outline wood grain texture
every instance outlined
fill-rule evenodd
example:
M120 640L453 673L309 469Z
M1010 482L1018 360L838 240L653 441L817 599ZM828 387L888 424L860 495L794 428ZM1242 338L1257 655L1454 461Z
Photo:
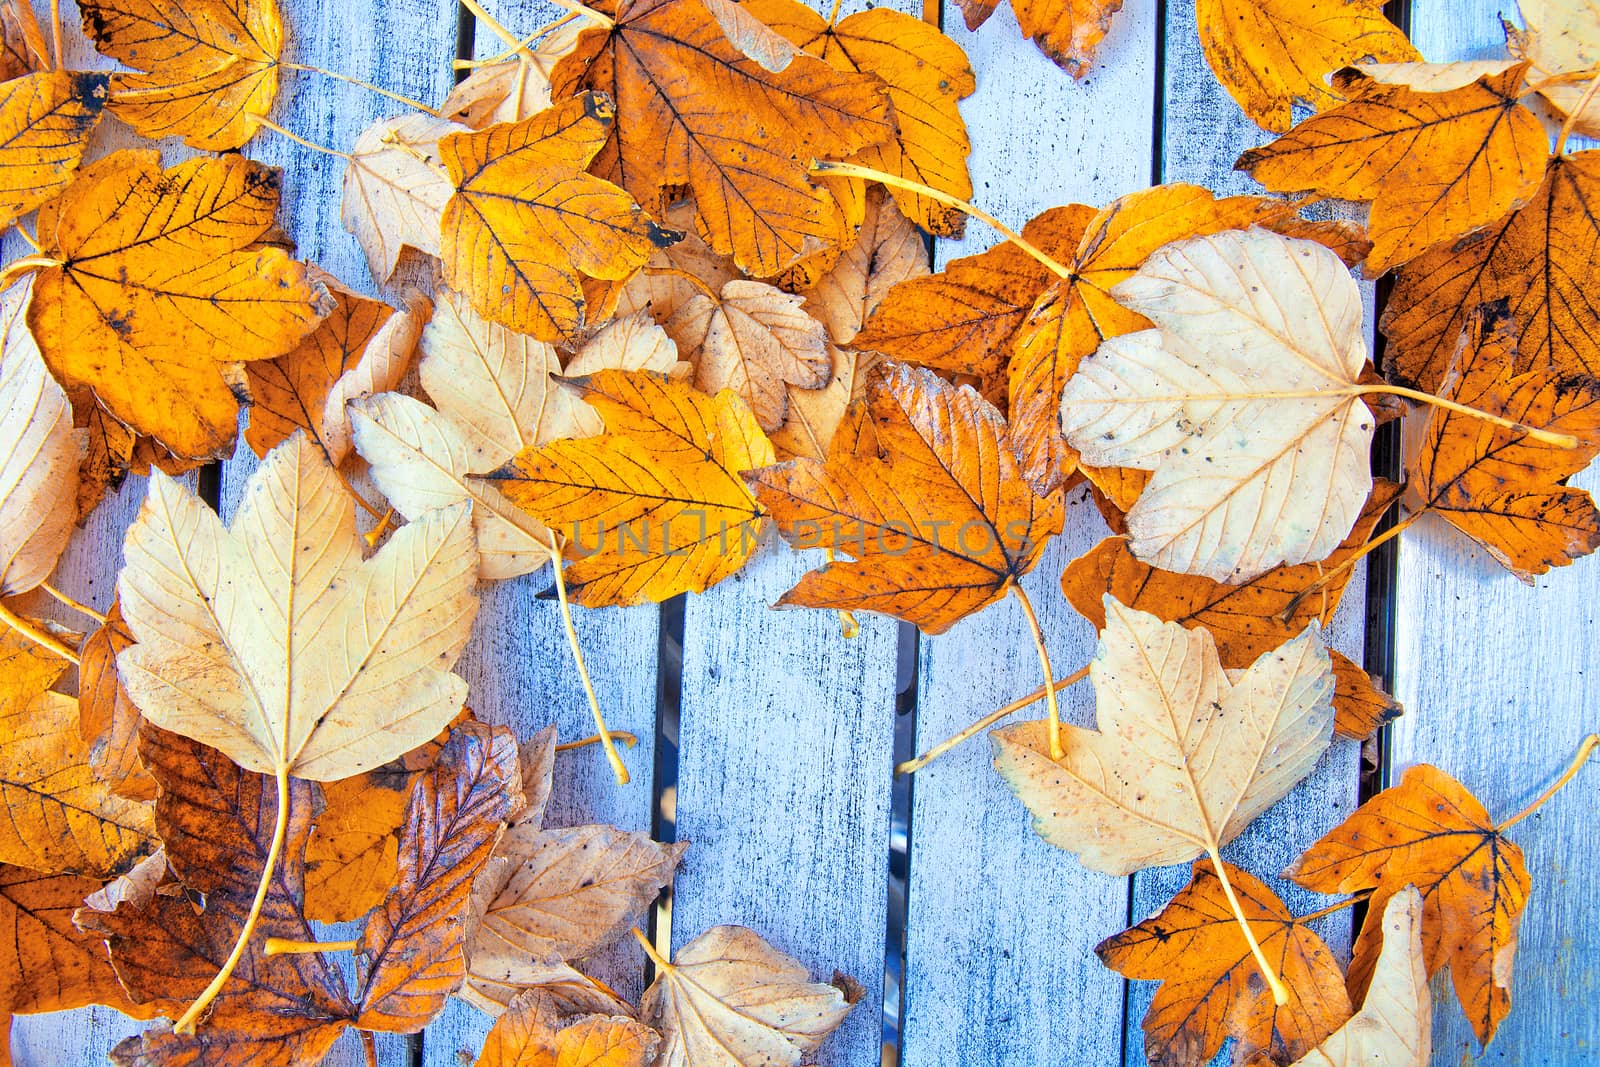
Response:
M978 738L919 772L913 782L904 1024L902 1062L910 1067L964 1064L1049 1065L1121 1061L1123 979L1102 967L1091 951L1097 941L1124 927L1128 912L1128 882L1088 871L1032 834L1026 813L992 771L989 742ZM979 89L962 109L973 132L975 200L1014 227L1046 207L1075 201L1096 204L1149 184L1151 174L1157 17L1154 0L1126 3L1093 70L1082 83L1066 77L1022 37L1005 5L975 34L966 32L955 4L945 5L944 27L971 56ZM1007 600L939 636L920 639L917 746L919 752L1041 683L1038 660L1020 609ZM1062 535L1023 584L1036 606L1058 676L1086 664L1096 642L1093 628L1072 610L1058 588L1062 568L1107 533L1093 504L1075 490ZM937 243L939 262L993 245L996 236L974 222L965 241ZM1092 693L1081 684L1065 692L1062 713L1079 724L1092 724ZM1043 715L1042 703L1024 714Z
M822 559L818 552L797 553L769 543L743 571L686 605L676 810L678 839L692 842L674 887L671 937L676 948L718 923L748 925L825 982L836 968L860 982L867 994L823 1048L819 1062L837 1067L878 1063L886 906L890 790L892 772L897 625L891 620L863 615L858 637L844 639L836 612L810 609L769 610L768 606Z
M1392 728L1390 777L1397 781L1407 765L1432 762L1473 790L1495 817L1504 818L1522 808L1565 766L1582 735L1600 729L1600 674L1594 668L1600 607L1600 559L1590 556L1525 586L1444 524L1425 519L1403 536L1399 553L1396 619L1397 692L1409 710ZM1558 798L1510 833L1525 852L1534 887L1522 921L1513 982L1512 1009L1487 1051L1482 1053L1448 987L1435 981L1434 1064L1575 1064L1595 1061L1600 1046L1600 932L1594 921L1595 900L1600 899L1600 868L1589 858L1600 843L1600 768L1593 761ZM1414 0L1411 7L1412 39L1429 61L1499 56L1503 40L1497 15L1514 13L1496 0ZM1592 491L1600 488L1600 475L1592 468L1571 481Z
M1197 37L1192 4L1169 4L1164 30L1166 51L1161 180L1192 182L1221 194L1260 193L1260 187L1231 166L1241 151L1272 138L1246 117L1209 71ZM1282 801L1267 811L1224 851L1225 858L1257 875L1282 897L1293 911L1303 913L1323 906L1328 900L1276 877L1298 853L1357 807L1360 769L1360 744L1336 740L1311 774ZM1325 636L1329 645L1361 661L1364 631L1365 565L1359 567ZM1190 879L1188 864L1143 871L1132 877L1131 921L1139 921L1160 910ZM1146 1063L1142 1022L1158 984L1154 982L1129 982L1123 1064L1138 1067ZM1341 960L1347 960L1351 934L1350 914L1342 911L1320 921L1316 928ZM1363 283L1368 344L1374 336L1372 285Z

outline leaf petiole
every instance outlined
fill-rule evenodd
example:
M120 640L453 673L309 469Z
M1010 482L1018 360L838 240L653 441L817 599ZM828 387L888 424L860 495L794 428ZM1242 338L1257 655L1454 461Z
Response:
M554 751L559 752L573 751L602 741L605 735L595 734L576 741L561 743L554 746ZM624 745L631 749L637 744L637 737L629 731L611 731L608 737L621 740Z
M630 932L641 946L649 959L660 972L667 972L675 969L671 963L659 953L648 937L636 927L632 927Z
M355 940L347 940L323 942L298 940L273 937L268 937L264 942L263 955L269 956L292 954L310 954L328 951L354 951L360 944Z
M563 623L575 664L579 673L606 756L618 785L629 784L630 776L612 739L616 735L607 726L593 687L584 659L573 621L563 573L563 562L559 546L553 544L548 547Z
M442 112L421 102L401 94L351 76L314 66L283 61L277 65L284 70L318 74L362 88L437 118L445 118Z
M1501 833L1533 814L1556 794L1573 778L1586 762L1596 747L1600 745L1600 735L1590 734L1584 738L1572 760L1562 775L1527 806L1519 812L1496 826L1496 832Z
M1360 560L1385 543L1398 536L1422 517L1429 509L1424 507L1400 520L1384 532L1369 540L1344 561L1322 574L1317 580L1294 596L1279 616L1285 621L1291 620L1304 599L1353 566Z
M39 588L59 603L79 613L92 618L103 626L107 621L107 616L99 612L56 588L48 582L40 583Z
M16 614L0 600L0 621L23 637L75 665L81 665L80 657L63 643L25 618Z
M1272 991L1275 1005L1283 1006L1288 1003L1288 991L1268 961L1233 889L1226 873L1225 866L1216 848L1208 845L1207 852L1225 895L1258 966Z
M1054 761L1060 761L1064 755L1061 739L1059 710L1049 657L1042 630L1030 600L1020 584L1012 581L1012 591L1022 609L1031 630L1039 657L1044 678L1044 686L1048 720L1050 758Z
M301 146L318 152L350 161L352 158L350 154L330 148L304 138L288 130L263 116L251 116L258 127L270 130Z
M1563 122L1553 149L1553 155L1559 157L1563 155L1566 142L1577 122L1600 88L1600 72L1596 72L1576 104L1570 111Z
M1041 687L1031 693L1004 706L976 721L917 757L897 765L895 774L912 774L926 766L940 756L1007 717L1045 697L1045 688ZM1090 667L1084 666L1077 671L1053 684L1053 689L1058 692L1088 677Z
M816 175L861 178L915 193L962 212L985 223L1061 278L1068 279L1073 275L1070 270L1017 232L973 204L918 182L882 171L846 162L817 160L813 159L809 166L809 172Z
M254 899L231 952L214 978L174 1025L174 1033L193 1034L197 1020L217 997L237 967L243 956L262 910L285 838L289 811L288 795L289 785L288 763L280 758L275 768L277 810L273 833Z

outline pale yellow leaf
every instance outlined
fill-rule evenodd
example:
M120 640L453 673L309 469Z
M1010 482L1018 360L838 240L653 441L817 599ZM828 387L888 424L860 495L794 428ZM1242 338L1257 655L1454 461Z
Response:
M342 223L360 242L374 280L383 285L394 272L404 246L437 258L440 253L440 220L445 204L455 189L439 162L438 141L447 134L465 129L463 125L416 113L381 120L364 130L355 142L343 179Z

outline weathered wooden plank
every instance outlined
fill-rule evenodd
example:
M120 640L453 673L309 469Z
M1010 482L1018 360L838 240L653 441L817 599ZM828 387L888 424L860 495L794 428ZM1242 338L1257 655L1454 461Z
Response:
M1212 76L1199 45L1192 4L1173 4L1166 10L1161 162L1160 181L1190 181L1222 194L1261 193L1259 186L1231 167L1245 149L1272 139L1245 115ZM1276 877L1296 854L1351 811L1358 803L1360 747L1356 742L1336 741L1309 777L1224 850L1226 860L1250 870L1278 892L1293 911L1311 911L1326 901ZM1130 919L1136 922L1158 911L1190 878L1189 864L1138 872L1134 877ZM1352 580L1326 636L1329 645L1360 661L1363 641L1365 567ZM1142 1022L1157 986L1156 982L1129 982L1124 1063L1131 1067L1146 1064ZM1341 958L1346 956L1350 939L1350 914L1340 912L1321 921L1317 929ZM1369 287L1367 337L1374 336Z
M1407 765L1433 763L1474 790L1494 816L1503 819L1521 808L1566 764L1581 736L1600 728L1600 674L1594 670L1597 606L1600 602L1600 561L1591 556L1525 586L1444 524L1425 519L1404 534L1399 554L1396 621L1397 688L1409 711L1392 729L1390 775L1396 782ZM1600 770L1591 764L1559 798L1510 833L1525 851L1534 886L1521 927L1513 984L1513 1008L1481 1061L1476 1041L1446 982L1435 981L1434 1063L1440 1067L1466 1062L1575 1063L1591 1061L1600 1047L1600 1015L1590 1010L1600 996L1600 932L1593 921L1594 902L1600 898L1600 868L1585 858L1600 844L1593 813L1600 808ZM1410 36L1428 60L1443 61L1500 55L1502 37L1498 16L1512 10L1492 0L1413 0ZM1600 476L1592 468L1572 481L1592 491L1600 487Z
M1026 813L993 773L989 743L977 739L918 773L912 787L906 975L901 1062L911 1067L971 1063L1025 1065L1116 1062L1121 1056L1123 982L1090 954L1098 940L1122 928L1128 912L1127 881L1091 873L1032 833ZM1046 207L1075 201L1096 204L1149 184L1151 172L1157 4L1143 0L1126 4L1102 49L1102 59L1082 83L1069 78L1022 38L1006 4L975 34L965 31L957 5L945 4L944 27L968 52L977 75L978 91L962 108L972 132L975 199L1014 227ZM920 640L916 746L920 751L1041 683L1037 656L1018 606L1006 601L944 634ZM1075 490L1063 534L1023 584L1038 610L1058 676L1079 668L1093 652L1095 632L1066 602L1057 584L1063 567L1107 533L1094 506ZM996 237L974 222L966 241L937 243L939 262L992 245ZM1062 714L1083 725L1092 722L1092 695L1082 684L1063 694Z

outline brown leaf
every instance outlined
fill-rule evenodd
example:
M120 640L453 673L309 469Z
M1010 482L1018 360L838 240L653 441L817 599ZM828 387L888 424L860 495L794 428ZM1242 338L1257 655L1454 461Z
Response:
M138 758L138 733L142 718L116 676L116 657L135 642L124 622L118 604L114 601L107 613L107 622L86 637L80 649L79 708L79 733L90 746L89 762L97 777L117 795L133 800L155 800L157 786Z
M1520 64L1498 75L1487 75L1462 88L1434 94L1379 82L1352 68L1334 75L1333 88L1350 102L1309 118L1271 144L1245 152L1235 165L1275 192L1309 192L1372 204L1368 227L1374 245L1366 269L1374 277L1436 246L1494 222L1535 194L1541 181L1549 144L1543 125L1519 103L1526 66Z
M689 298L664 326L684 357L696 364L696 386L708 395L731 389L749 404L761 429L772 432L784 424L788 408L788 386L814 390L826 385L831 369L825 327L801 308L805 298L786 293L763 282L736 280L726 283L716 298L701 293Z
M508 730L468 721L454 729L432 768L424 772L412 791L399 847L399 877L381 907L368 919L358 943L358 1026L363 1029L407 1033L421 1032L465 979L464 922L477 873L493 851L507 820L523 801L517 746Z
M1079 79L1087 75L1099 44L1109 31L1112 18L1122 7L1122 0L1011 0L1012 7L1023 34L1034 39L1041 51L1066 72ZM968 30L975 30L985 22L998 5L999 0L958 0Z
M1402 704L1381 688L1376 679L1351 659L1335 650L1330 655L1335 676L1335 688L1333 699L1335 710L1335 731L1339 736L1356 740L1368 739L1382 726L1403 714Z
M1325 943L1309 926L1294 918L1273 891L1247 871L1229 864L1225 870L1256 938L1290 995L1287 1004L1276 1005L1228 902L1210 859L1195 862L1191 879L1158 914L1101 942L1094 950L1104 964L1126 977L1161 981L1143 1020L1146 1058L1159 1067L1208 1063L1228 1037L1239 1039L1232 1063L1244 1062L1257 1052L1268 1052L1278 1061L1306 1053L1348 1018L1351 1010L1339 964Z
M1575 436L1579 446L1568 449L1536 441L1523 432L1496 426L1482 419L1437 408L1431 409L1422 442L1408 463L1408 499L1415 510L1425 509L1439 515L1480 544L1503 565L1525 581L1600 547L1600 512L1586 491L1564 484L1567 477L1583 469L1600 449L1600 381L1547 369L1520 372L1513 328L1502 303L1482 308L1470 318L1440 393L1446 398L1535 427Z
M1448 963L1457 995L1479 1041L1486 1046L1510 1007L1510 981L1520 918L1532 885L1519 847L1504 837L1480 802L1458 782L1431 765L1408 768L1399 784L1378 794L1314 844L1285 873L1297 883L1323 893L1349 893L1372 889L1368 918L1356 939L1347 982L1353 997L1364 997L1379 955L1380 929L1371 917L1383 914L1389 900L1411 883L1422 892L1422 954L1430 977Z
M1440 388L1462 331L1478 305L1504 299L1514 319L1513 336L1520 371L1544 367L1572 375L1600 373L1600 308L1589 297L1588 277L1600 245L1600 151L1592 150L1550 158L1540 189L1526 205L1484 229L1427 252L1401 269L1379 325L1388 339L1384 369L1391 379L1429 392Z
M1049 536L1060 530L1064 512L1059 494L1040 499L1022 479L1007 443L1002 417L970 388L952 386L929 371L886 362L872 373L860 430L836 435L826 462L801 457L748 475L763 506L771 511L783 536L795 547L826 547L853 556L808 573L778 604L875 611L911 621L928 633L941 633L959 620L1001 598L1037 561Z
M833 70L823 61L802 54L776 74L738 51L700 0L623 0L612 28L585 30L574 53L558 64L551 78L557 99L585 89L599 90L629 105L620 115L613 139L597 162L597 172L619 179L646 207L665 208L663 191L687 186L697 203L697 233L718 253L732 256L741 269L756 277L772 276L824 244L837 243L839 225L833 198L809 182L805 168L812 157L840 159L892 137L887 92L877 79Z

